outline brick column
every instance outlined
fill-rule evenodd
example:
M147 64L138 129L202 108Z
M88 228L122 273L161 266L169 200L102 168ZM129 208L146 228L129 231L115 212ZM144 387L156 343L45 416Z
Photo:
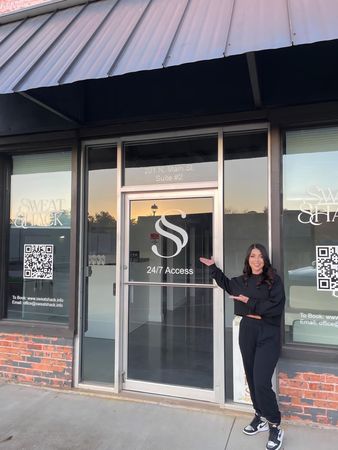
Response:
M282 413L284 418L297 422L318 423L338 427L338 369L331 368L333 373L331 373L330 367L311 367L311 363L304 363L302 367L292 367L292 363L285 364L281 363L279 375L279 400Z
M72 384L73 350L73 341L70 339L51 337L0 333L0 377L6 380L10 381L48 386L62 388L70 388Z

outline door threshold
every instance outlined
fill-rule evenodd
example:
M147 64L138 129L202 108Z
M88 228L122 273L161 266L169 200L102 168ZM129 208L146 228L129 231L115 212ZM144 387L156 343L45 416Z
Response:
M199 411L208 411L213 413L217 413L229 415L239 415L248 414L252 415L252 406L244 404L229 402L222 404L198 400L147 393L131 391L123 391L116 393L112 387L105 386L99 386L80 384L71 391L83 395L90 395L104 398L117 400L151 404L185 409Z

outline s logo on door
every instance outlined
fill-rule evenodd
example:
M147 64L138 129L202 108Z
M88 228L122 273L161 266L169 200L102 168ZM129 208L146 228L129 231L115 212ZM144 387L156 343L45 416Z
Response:
M181 251L188 243L188 235L184 229L180 227L169 222L166 218L165 214L164 214L156 221L155 226L156 231L161 235L173 241L176 245L176 252L172 255L161 255L158 250L156 245L153 245L151 248L154 254L162 258L172 258L178 255ZM180 236L178 236L163 229L162 226L164 226L168 229L175 231ZM178 211L183 219L186 218L186 214L182 211L177 209L172 211Z

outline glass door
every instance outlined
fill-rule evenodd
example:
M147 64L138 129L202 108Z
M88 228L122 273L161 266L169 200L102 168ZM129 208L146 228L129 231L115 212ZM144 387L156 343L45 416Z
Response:
M215 319L214 289L208 268L199 262L199 257L215 255L216 248L214 244L214 220L215 200L213 191L185 194L162 193L154 194L130 194L126 196L125 204L126 220L125 229L126 233L125 262L123 274L124 290L124 328L123 389L134 390L183 397L215 401L215 381L220 375L215 373L215 334L219 328Z

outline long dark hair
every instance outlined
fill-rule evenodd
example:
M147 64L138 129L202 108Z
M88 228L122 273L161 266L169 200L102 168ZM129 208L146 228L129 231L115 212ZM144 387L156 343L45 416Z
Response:
M250 256L253 249L257 249L261 252L264 262L263 270L260 279L257 284L258 285L265 283L269 286L269 290L270 289L274 281L276 271L272 266L266 249L263 245L258 243L254 243L249 246L244 263L243 276L244 276L245 284L247 284L248 277L252 276L252 270L250 266L249 261Z

